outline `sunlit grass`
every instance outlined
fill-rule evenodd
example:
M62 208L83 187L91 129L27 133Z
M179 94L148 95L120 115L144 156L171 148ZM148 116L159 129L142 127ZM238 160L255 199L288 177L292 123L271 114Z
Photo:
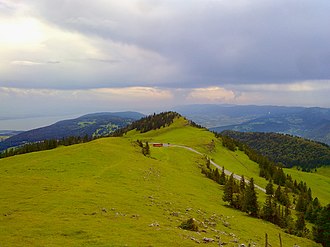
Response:
M252 218L241 212L230 208L222 201L222 187L201 174L199 165L203 163L202 156L180 148L151 148L151 157L143 156L140 148L134 142L137 138L188 145L206 153L217 161L227 163L226 168L234 168L239 175L253 165L249 174L254 175L257 165L249 162L241 152L231 154L223 148L217 139L215 149L211 151L209 144L215 136L207 131L185 126L185 121L179 120L171 127L141 135L132 133L123 138L103 138L87 143L40 152L21 155L0 160L0 246L166 246L191 246L196 244L191 237L201 240L205 237L215 238L219 237L230 246L238 246L233 240L246 244L254 242L258 246L263 246L265 233L269 234L269 242L274 246L278 245L278 234L281 233L284 246L319 246L308 240L285 234L280 228L259 219ZM215 225L207 227L206 232L197 233L183 230L178 227L182 221L192 217L201 222L213 217ZM208 246L218 246L218 243L213 243ZM239 167L242 162L244 168Z

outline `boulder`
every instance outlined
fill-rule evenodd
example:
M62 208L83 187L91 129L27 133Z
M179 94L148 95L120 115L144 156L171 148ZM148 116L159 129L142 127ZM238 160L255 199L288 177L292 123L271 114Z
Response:
M214 239L205 237L203 239L204 243L207 243L214 242Z

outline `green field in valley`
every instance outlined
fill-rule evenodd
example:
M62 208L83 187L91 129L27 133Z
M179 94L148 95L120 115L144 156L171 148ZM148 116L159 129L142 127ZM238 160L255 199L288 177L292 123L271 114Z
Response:
M236 246L241 243L264 247L264 233L268 233L271 246L279 246L278 234L281 233L283 246L320 246L310 240L286 234L279 227L228 207L222 200L222 187L201 174L200 165L204 162L203 157L187 150L173 147L155 148L151 147L151 157L142 156L141 149L136 143L136 139L185 145L192 147L206 154L220 164L236 173L255 177L258 184L265 186L266 182L256 176L257 165L240 152L233 153L222 147L221 143L208 131L191 127L181 118L169 127L142 134L132 131L123 137L97 139L92 142L6 158L0 160L0 247L15 246L194 246L205 237L226 242L228 246ZM196 219L202 231L198 232L183 230L178 227L183 221L192 217ZM206 246L219 246L217 241Z

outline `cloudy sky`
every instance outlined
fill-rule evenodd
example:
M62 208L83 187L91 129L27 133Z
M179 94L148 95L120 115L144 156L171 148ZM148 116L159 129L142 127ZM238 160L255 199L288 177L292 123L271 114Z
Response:
M144 112L167 109L176 105L199 103L268 104L330 107L330 14L330 0L236 0L119 0L0 0L0 119L31 116L78 114L99 111L137 110Z

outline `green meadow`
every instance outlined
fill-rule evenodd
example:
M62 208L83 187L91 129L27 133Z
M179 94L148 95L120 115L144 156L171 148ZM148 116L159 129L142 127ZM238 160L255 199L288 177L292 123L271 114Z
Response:
M254 177L257 184L264 186L267 182L257 177L257 165L240 152L233 153L222 147L221 142L215 139L212 133L202 129L197 129L187 125L186 121L181 118L168 127L142 134L132 131L123 137L97 139L92 142L6 158L0 160L0 247L15 246L194 246L205 237L216 240L206 246L219 246L218 241L226 242L228 246L236 246L243 243L247 245L264 246L265 232L269 237L269 243L273 246L279 246L278 234L282 236L283 246L321 246L309 240L286 234L279 227L228 207L222 200L222 187L201 174L200 166L204 161L202 156L181 148L169 147L157 148L152 146L150 158L143 156L140 147L136 144L135 139L184 145L192 147L207 155L219 164L236 173ZM181 229L178 225L190 218L195 218L200 228L199 233Z
M317 172L310 173L306 172L298 171L298 170L294 168L290 169L284 169L284 172L291 175L294 180L295 178L298 182L302 181L306 181L308 187L311 187L313 195L313 197L318 197L322 205L326 205L330 203L330 167L322 167L317 169Z

